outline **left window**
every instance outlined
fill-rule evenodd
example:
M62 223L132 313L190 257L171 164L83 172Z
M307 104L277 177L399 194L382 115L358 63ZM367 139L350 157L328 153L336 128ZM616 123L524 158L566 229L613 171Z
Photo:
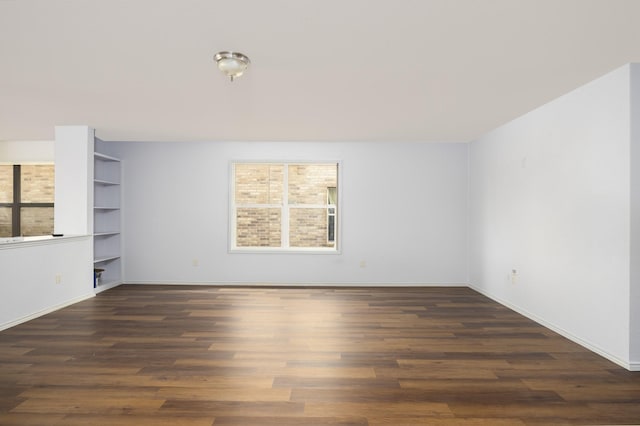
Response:
M50 164L26 165L0 165L0 237L31 236L46 235L53 233L54 199L54 165Z

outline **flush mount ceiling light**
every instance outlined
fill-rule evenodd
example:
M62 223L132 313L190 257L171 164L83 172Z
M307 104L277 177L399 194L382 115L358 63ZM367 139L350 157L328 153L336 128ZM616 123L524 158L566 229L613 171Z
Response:
M215 54L214 58L219 69L233 81L236 78L241 76L249 65L250 61L248 57L242 53L223 51Z

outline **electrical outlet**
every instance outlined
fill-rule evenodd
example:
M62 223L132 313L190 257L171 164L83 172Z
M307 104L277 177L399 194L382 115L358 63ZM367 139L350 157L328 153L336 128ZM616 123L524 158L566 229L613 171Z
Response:
M199 266L199 260L197 259L193 259L192 264L192 266L196 267Z
M511 272L510 276L511 284L516 284L518 280L518 273L516 269L512 269Z
M366 262L365 260L361 260L359 264L360 268L365 268L366 266Z
M60 274L56 274L55 277L55 283L57 284L61 284L62 279L62 275Z

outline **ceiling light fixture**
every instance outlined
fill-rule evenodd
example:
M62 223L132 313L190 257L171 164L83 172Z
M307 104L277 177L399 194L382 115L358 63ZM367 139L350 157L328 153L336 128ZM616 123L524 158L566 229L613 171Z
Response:
M246 55L236 52L222 51L215 54L214 58L220 71L229 77L232 82L236 78L241 76L250 64L250 60Z

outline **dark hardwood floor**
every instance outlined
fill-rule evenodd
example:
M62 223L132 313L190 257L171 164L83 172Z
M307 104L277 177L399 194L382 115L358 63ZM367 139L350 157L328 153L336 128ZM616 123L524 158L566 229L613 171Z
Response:
M235 288L125 285L105 292L92 299L0 332L0 425L279 425L337 426L623 424L640 424L640 373L631 373L467 288Z

